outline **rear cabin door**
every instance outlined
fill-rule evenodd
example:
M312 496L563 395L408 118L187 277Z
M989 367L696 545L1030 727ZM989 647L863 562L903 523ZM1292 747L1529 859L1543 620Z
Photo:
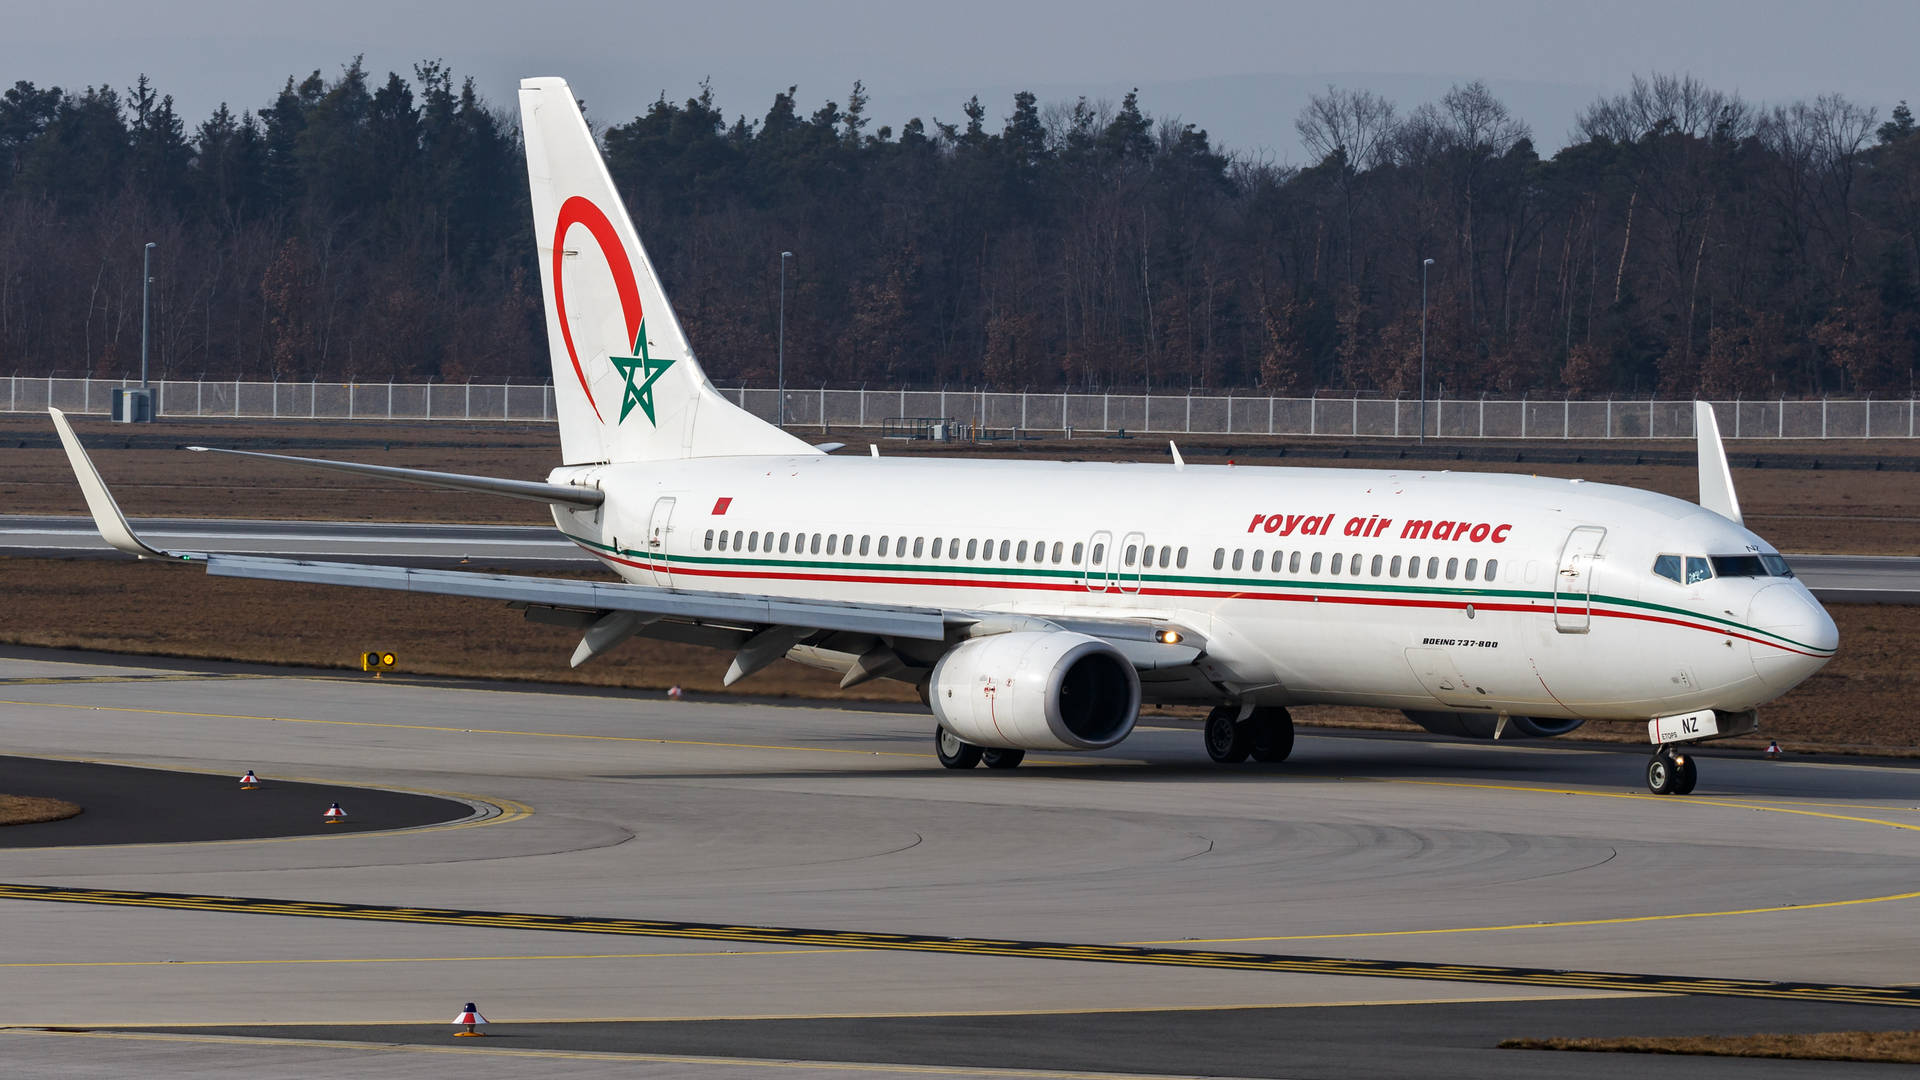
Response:
M1591 623L1591 589L1593 565L1607 530L1597 526L1583 526L1573 529L1563 546L1555 579L1554 606L1556 630L1562 633L1588 633Z
M656 500L652 511L647 537L647 559L659 585L668 586L672 584L668 557L668 547L671 530L670 522L676 502L675 497L663 497Z

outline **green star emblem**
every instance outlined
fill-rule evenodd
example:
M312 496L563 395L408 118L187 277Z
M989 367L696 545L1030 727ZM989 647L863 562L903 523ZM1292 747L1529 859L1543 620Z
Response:
M632 356L613 356L608 358L625 379L625 385L619 422L623 423L637 404L651 424L657 426L653 395L654 383L676 362L671 359L656 359L649 356L644 321L637 334Z

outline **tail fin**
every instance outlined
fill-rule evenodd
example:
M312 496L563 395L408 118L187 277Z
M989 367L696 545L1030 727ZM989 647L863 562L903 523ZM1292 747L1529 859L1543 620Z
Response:
M820 451L728 403L706 379L672 311L567 82L557 77L522 80L520 102L564 463L579 464L735 455L816 454Z

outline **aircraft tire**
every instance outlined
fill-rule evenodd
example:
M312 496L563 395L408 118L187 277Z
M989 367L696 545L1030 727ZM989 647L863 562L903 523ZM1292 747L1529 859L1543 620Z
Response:
M935 737L936 753L943 768L959 770L970 769L982 762L983 748L963 741L940 725L936 725Z
M1009 770L1016 768L1023 762L1026 751L1022 749L985 749L982 754L982 762L988 769Z
M1674 793L1679 771L1676 767L1674 761L1663 752L1653 755L1649 760L1647 767L1647 784L1652 793L1662 795Z
M1253 744L1252 724L1237 722L1239 710L1235 705L1218 706L1210 712L1205 723L1204 736L1207 751L1211 759L1220 764L1237 764L1246 761L1251 753Z
M1677 769L1671 792L1677 795L1690 795L1694 790L1698 777L1697 761L1690 755L1675 755L1675 762Z
M1288 760L1294 745L1294 725L1286 708L1268 707L1256 709L1246 725L1252 729L1250 755L1254 760L1265 763L1276 763Z

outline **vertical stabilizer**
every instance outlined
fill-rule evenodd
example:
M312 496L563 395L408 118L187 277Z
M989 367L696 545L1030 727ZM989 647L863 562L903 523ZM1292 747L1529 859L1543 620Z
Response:
M723 398L706 379L672 311L567 82L557 78L533 78L521 81L520 102L564 463L575 464L736 455L818 454L816 449L741 410Z
M1697 443L1699 493L1699 505L1739 524L1743 521L1712 404L1702 401L1695 401L1695 420Z

